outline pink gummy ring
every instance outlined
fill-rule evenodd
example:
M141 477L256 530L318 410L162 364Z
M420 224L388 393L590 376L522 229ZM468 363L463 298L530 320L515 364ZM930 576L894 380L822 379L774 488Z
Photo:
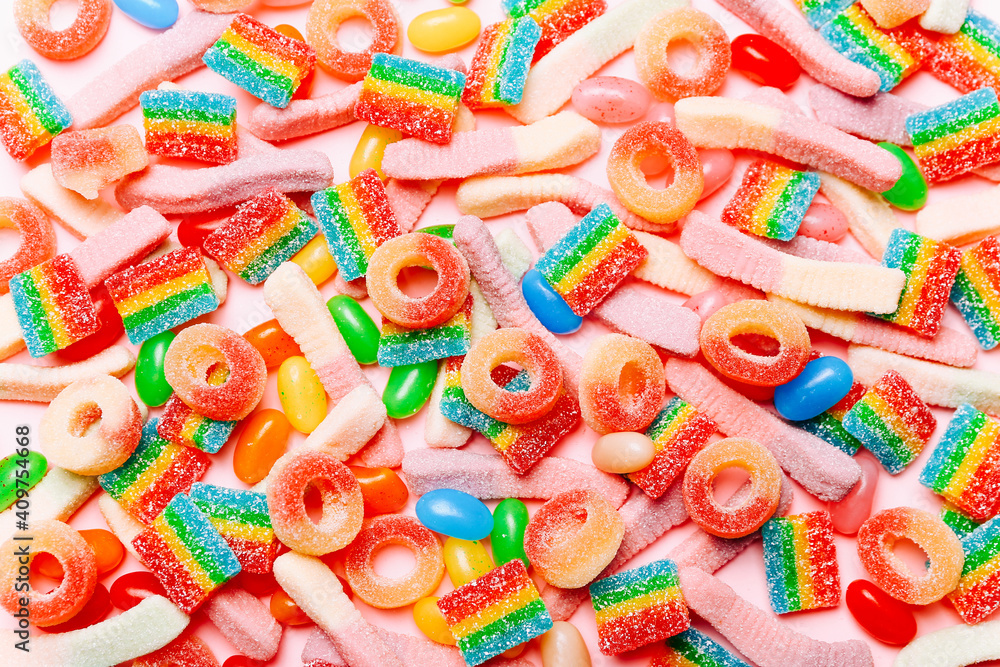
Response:
M442 547L436 536L414 517L399 515L383 515L366 520L362 529L348 551L345 560L345 571L348 582L356 595L374 608L391 609L407 606L433 593L442 580L445 570ZM391 545L397 545L408 549L414 554L415 564L411 571L401 577L388 577L378 574L373 567L374 559L382 549Z
M354 82L363 79L371 67L373 55L377 53L390 53L398 55L402 52L399 16L389 0L315 0L309 9L306 25L306 42L316 50L318 63L333 75L344 80ZM352 18L363 18L371 24L374 32L371 44L361 52L345 50L338 40L337 34L342 22Z
M77 14L73 24L62 30L53 30L49 18L49 11L56 0L14 0L14 16L17 29L28 44L41 55L58 60L68 60L78 58L90 52L103 38L108 28L112 12L112 0L77 0Z
M692 8L682 7L663 12L645 24L635 42L635 61L639 79L662 101L673 101L686 97L710 95L720 88L731 65L732 54L728 37L722 26L707 13ZM668 58L668 47L679 41L687 41L697 50L697 61L688 73L680 74L671 65Z
M56 249L56 239L51 222L37 207L25 200L15 198L3 197L0 201L0 228L14 228L20 234L20 243L14 255L0 262L0 295L9 292L9 280L15 275L54 257Z
M601 434L645 430L663 406L665 394L665 379L663 365L654 348L643 340L620 334L608 334L594 340L585 354L581 371L579 396L581 412L584 420L592 429Z

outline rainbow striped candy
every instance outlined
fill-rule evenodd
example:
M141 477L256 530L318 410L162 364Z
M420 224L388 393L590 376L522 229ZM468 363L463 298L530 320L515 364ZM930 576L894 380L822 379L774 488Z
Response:
M76 263L69 255L62 254L14 276L8 281L14 308L28 351L32 357L40 357L68 346L97 331L101 325L88 289L84 283Z
M311 198L311 202L328 245L343 279L349 281L363 276L367 273L368 262L375 250L384 242L402 234L386 195L384 186L375 169L367 169L346 183L314 193Z
M535 49L541 35L541 28L529 15L494 24L486 28L473 58L462 100L471 109L508 106L521 102L525 82Z
M843 427L842 420L847 411L863 396L867 389L864 385L854 381L848 394L839 402L828 410L815 417L808 420L793 422L793 425L818 437L840 449L849 455L853 457L862 443Z
M708 439L716 430L715 422L678 397L672 397L653 420L645 433L654 443L656 454L652 462L646 467L636 472L626 474L627 478L638 486L651 498L656 499L663 495L672 482L682 473L692 457L703 448Z
M171 600L185 613L191 614L216 590L242 571L237 557L206 516L186 494L177 494L149 526L133 539L132 543L142 562L160 581Z
M534 54L534 61L538 60L575 32L605 12L607 8L606 0L503 0L503 8L509 17L514 19L530 15L541 27L541 36Z
M791 240L795 235L820 186L819 174L790 169L769 160L756 160L747 170L739 188L722 213L722 221L743 231L764 237L785 241Z
M471 346L471 328L473 305L473 297L470 293L462 307L455 315L443 324L425 329L413 329L400 326L383 317L377 356L378 364L383 367L391 367L410 364L414 364L466 354Z
M771 518L762 528L765 567L771 606L776 613L781 614L804 610L838 606L840 601L840 582L831 517L827 511L815 511L799 515Z
M142 93L140 99L146 136L146 149L150 154L194 159L208 162L229 163L237 159L236 98L227 95L185 90L150 90Z
M688 629L690 623L687 607L679 583L677 567L674 562L665 559L594 581L589 587L592 605L596 615L599 648L604 655L613 656L665 639Z
M101 487L127 510L143 523L150 523L177 494L187 492L195 482L203 476L209 465L208 456L200 450L171 443L159 436L157 432L158 419L151 419L144 426L140 443L127 461L115 470L100 476L98 480Z
M813 28L818 30L836 16L849 7L854 4L855 0L794 0L802 13L808 22Z
M216 421L198 414L174 393L168 401L160 418L157 429L159 436L175 444L196 448L211 454L217 453L228 440L237 423L236 421Z
M974 520L949 502L944 502L939 516L943 522L951 528L960 539L971 533L983 523L975 520Z
M946 104L913 114L906 118L905 126L912 142L919 167L928 182L933 183L950 179L980 167L1000 161L1000 104L993 88L983 88Z
M240 562L243 571L258 574L265 574L271 571L277 551L277 540L274 534L269 513L266 494L249 490L240 490L196 482L190 490L190 498L204 514L215 529L225 540Z
M383 127L396 129L406 134L435 143L446 144L451 140L452 127L466 81L465 75L456 71L385 53L377 53L373 58L371 67L365 78L354 112L356 118Z
M897 474L914 461L929 440L936 426L936 420L928 407L898 372L890 370L883 375L845 415L842 422L845 429L860 441L881 463L890 474Z
M961 539L965 559L962 571L962 576L955 590L948 595L948 599L965 622L971 624L978 623L1000 607L1000 516L989 521Z
M950 295L951 300L958 309L983 348L989 350L1000 344L1000 237L990 236L974 247L962 253L959 270Z
M667 639L663 652L653 658L649 667L749 667L749 665L710 637L694 628L688 630Z
M898 308L893 313L872 315L912 330L923 336L932 337L938 333L961 262L961 252L948 244L933 240L902 228L895 228L891 234L882 258L882 266L901 269L906 276L906 283L900 297Z
M563 297L574 313L582 317L599 303L646 258L648 252L606 204L600 204L582 219L539 259L535 266L554 290Z
M219 39L203 56L203 62L212 70L243 89L274 107L283 108L287 107L300 84L315 69L316 51L304 42L281 34L246 14L239 13Z
M318 225L296 206L289 198L273 189L268 189L240 205L236 213L207 237L202 245L205 251L228 269L250 284L260 284L281 264L289 259L312 239L318 231Z
M1000 512L1000 497L997 493L997 488L1000 483L1000 425L969 404L964 404L957 409L920 476L920 482L952 503L973 519L981 521L991 518Z
M970 7L965 21L959 31L952 35L945 35L937 42L934 54L927 60L926 67L935 77L951 85L963 93L969 93L985 87L1000 88L1000 25Z
M465 661L472 666L478 665L514 647L546 632L553 627L553 622L533 582L520 559L515 559L441 597L437 603Z
M189 248L182 248L145 263L128 268L113 275L105 281L105 285L123 321L129 340L134 344L138 344L160 333L217 309L221 305L199 251Z
M67 108L51 89L34 63L25 58L0 76L0 141L14 160L22 161L46 144L72 124L72 117Z

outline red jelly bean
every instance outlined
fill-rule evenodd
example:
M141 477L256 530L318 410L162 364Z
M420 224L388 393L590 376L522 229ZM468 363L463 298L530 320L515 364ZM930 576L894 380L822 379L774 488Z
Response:
M222 667L263 667L266 663L262 661L249 658L242 655L235 655L225 660Z
M112 585L110 591L110 598L113 605L122 611L126 611L134 607L144 599L156 595L167 596L166 592L156 576L147 571L134 571L118 577Z
M99 622L105 618L112 608L110 594L103 584L97 583L92 596L83 608L69 620L56 625L41 628L49 633L61 633L86 628Z
M259 597L269 595L275 592L279 586L272 573L259 574L243 571L238 575L239 583L242 587L252 594Z
M79 530L79 533L95 552L98 576L102 576L116 568L124 558L124 547L115 535L109 531L102 529ZM63 576L63 570L58 560L48 552L40 552L32 561L32 565L37 573L54 579L61 580Z
M357 466L348 466L360 484L364 504L365 516L371 516L397 512L405 506L409 494L406 486L395 472L388 468L368 468Z
M60 359L67 362L78 362L89 358L106 349L118 340L124 334L124 326L121 318L105 288L101 285L91 293L95 306L100 324L100 328L95 332L72 344L56 352L56 356Z
M791 54L770 39L757 34L746 34L736 37L732 42L732 68L738 70L752 80L763 85L786 89L793 85L798 79L801 73L801 67Z
M185 218L179 223L177 230L178 239L183 246L191 248L201 249L203 243L206 238L228 220L229 214L221 215L219 210L214 210L208 213L191 215Z
M276 368L284 361L293 356L301 356L302 352L292 337L283 330L275 318L257 326L242 335L260 352L268 369Z
M305 614L283 589L279 589L270 597L270 611L273 617L280 623L293 626L306 624L312 622L310 618Z
M275 463L285 452L292 426L282 412L272 409L263 409L251 416L246 422L240 434L233 456L233 466L236 476L246 484L256 484L266 477Z
M857 579L848 586L845 598L849 611L862 628L876 639L886 644L900 646L908 644L916 635L916 622L910 606L893 598L869 581Z

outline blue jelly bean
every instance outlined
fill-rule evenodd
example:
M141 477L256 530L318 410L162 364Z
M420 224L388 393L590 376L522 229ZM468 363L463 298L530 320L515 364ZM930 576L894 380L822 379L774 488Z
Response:
M810 419L819 415L835 405L849 393L853 382L853 374L849 366L842 359L832 356L824 356L809 362L800 374L792 380L775 388L773 403L779 413L788 420L799 421Z
M165 29L171 27L178 20L179 8L177 0L113 0L120 10L141 25L155 29Z
M417 517L427 528L447 536L465 540L480 540L489 536L493 528L493 517L488 507L478 499L464 492L452 489L437 489L424 494L417 502L415 508Z
M550 331L557 334L572 334L581 328L583 319L574 312L559 294L555 292L543 276L536 269L531 269L524 275L521 285L522 293L530 309L542 324Z

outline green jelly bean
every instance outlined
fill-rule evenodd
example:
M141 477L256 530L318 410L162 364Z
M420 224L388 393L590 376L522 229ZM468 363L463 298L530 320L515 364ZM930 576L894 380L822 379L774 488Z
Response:
M453 235L455 224L443 224L441 225L437 225L415 230L416 232L429 234L441 237L449 241L453 239Z
M175 334L169 330L163 332L144 342L140 349L136 365L135 378L135 385L139 397L147 406L156 407L165 404L173 392L171 386L167 383L164 372L164 362L167 349L175 338Z
M416 364L397 366L392 368L387 385L383 393L383 402L386 406L388 416L398 419L409 417L417 413L429 399L437 376L438 366L438 360L433 360Z
M47 462L44 456L35 450L28 450L27 457L21 457L16 454L12 454L0 460L0 511L6 510L18 500L18 489L27 491L33 488L44 476L47 470Z
M902 175L895 185L887 191L880 194L891 204L902 210L909 211L915 211L923 208L927 201L928 195L928 186L918 167L912 159L903 149L896 145L888 142L882 142L877 145L890 152L898 159L902 166Z
M355 358L361 364L374 364L377 360L377 354L380 336L380 330L369 315L357 301L345 295L338 295L331 298L327 303L327 307L347 345Z
M529 568L530 564L524 548L524 534L529 521L529 514L526 505L520 500L511 498L501 501L493 512L494 526L490 536L494 560L498 567L518 558Z

